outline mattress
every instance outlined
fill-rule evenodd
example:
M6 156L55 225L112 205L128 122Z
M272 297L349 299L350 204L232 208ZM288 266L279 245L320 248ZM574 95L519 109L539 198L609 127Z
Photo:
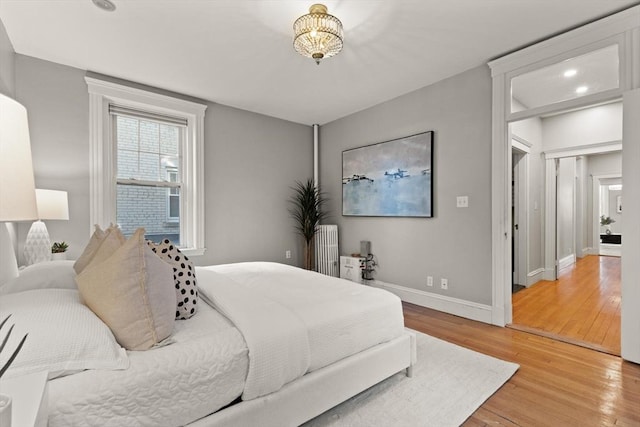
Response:
M49 427L77 425L121 426L175 426L187 424L214 412L230 403L242 394L248 367L248 351L242 335L226 318L205 303L201 303L196 315L187 320L176 321L172 344L146 351L129 351L130 368L123 371L107 371L91 370L49 381Z
M254 292L259 293L288 307L307 327L310 351L309 372L319 369L344 358L403 335L404 323L400 299L387 291L282 264L263 262L249 262L196 268L210 270L228 277Z

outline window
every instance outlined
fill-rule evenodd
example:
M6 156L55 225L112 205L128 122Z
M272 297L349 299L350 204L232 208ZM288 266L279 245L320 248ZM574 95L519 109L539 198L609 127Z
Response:
M117 222L125 235L131 235L139 227L145 227L147 239L157 241L168 238L180 246L189 255L204 254L204 232L203 167L202 157L204 105L96 79L86 77L90 95L91 141L91 223L103 225Z

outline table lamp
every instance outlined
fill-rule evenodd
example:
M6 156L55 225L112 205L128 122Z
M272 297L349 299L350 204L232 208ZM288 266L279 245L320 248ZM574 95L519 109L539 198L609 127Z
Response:
M0 223L32 220L37 219L37 211L34 180L27 115L26 108L16 101L0 93ZM15 252L6 224L0 224L0 285L10 278L19 276Z
M40 189L35 189L38 214L38 220L33 223L28 233L25 244L24 251L25 263L28 265L51 260L51 243L47 228L45 224L42 220L69 220L68 201L67 191L63 191Z

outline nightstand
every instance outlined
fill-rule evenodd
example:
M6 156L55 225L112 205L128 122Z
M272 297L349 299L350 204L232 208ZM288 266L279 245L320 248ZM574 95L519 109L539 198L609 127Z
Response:
M12 427L46 427L47 423L48 413L47 371L6 379L0 380L0 394L11 396L12 402Z

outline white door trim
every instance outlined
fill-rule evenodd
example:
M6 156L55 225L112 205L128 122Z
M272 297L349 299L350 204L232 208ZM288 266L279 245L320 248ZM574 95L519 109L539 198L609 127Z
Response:
M627 221L622 222L623 243L622 248L622 286L621 353L623 358L640 364L640 311L638 307L640 300L640 262L640 229L637 225L637 221ZM628 218L640 218L640 212L640 149L640 123L638 119L640 115L640 88L623 94L623 129L624 153L622 161L623 186L622 193L624 204L624 215ZM636 34L636 49L640 51L640 30ZM637 64L640 69L640 59Z
M535 113L531 111L513 115L507 108L511 103L511 91L509 77L518 70L523 71L525 67L541 68L547 62L561 55L571 55L606 39L614 38L620 47L620 94L640 86L640 6L635 6L626 10L526 48L490 62L493 83L492 94L492 178L491 182L492 230L492 323L502 326L511 322L512 316L510 276L511 244L511 221L509 213L511 204L510 185L511 161L510 138L508 130L508 123ZM576 108L592 104L595 98L583 97L571 103L571 107ZM640 360L640 335L636 333L640 322L636 317L634 330L637 336L633 351L637 353ZM562 105L556 105L549 108L545 113L567 109ZM631 333L623 327L622 338L624 355L625 332ZM625 108L625 129L630 118ZM636 279L640 277L640 271L634 271ZM631 167L631 159L626 159L626 163ZM627 314L623 308L623 323ZM640 301L640 295L637 295L636 304ZM623 186L623 191L629 191L627 186ZM640 194L634 195L640 201ZM640 165L640 152L638 161Z

